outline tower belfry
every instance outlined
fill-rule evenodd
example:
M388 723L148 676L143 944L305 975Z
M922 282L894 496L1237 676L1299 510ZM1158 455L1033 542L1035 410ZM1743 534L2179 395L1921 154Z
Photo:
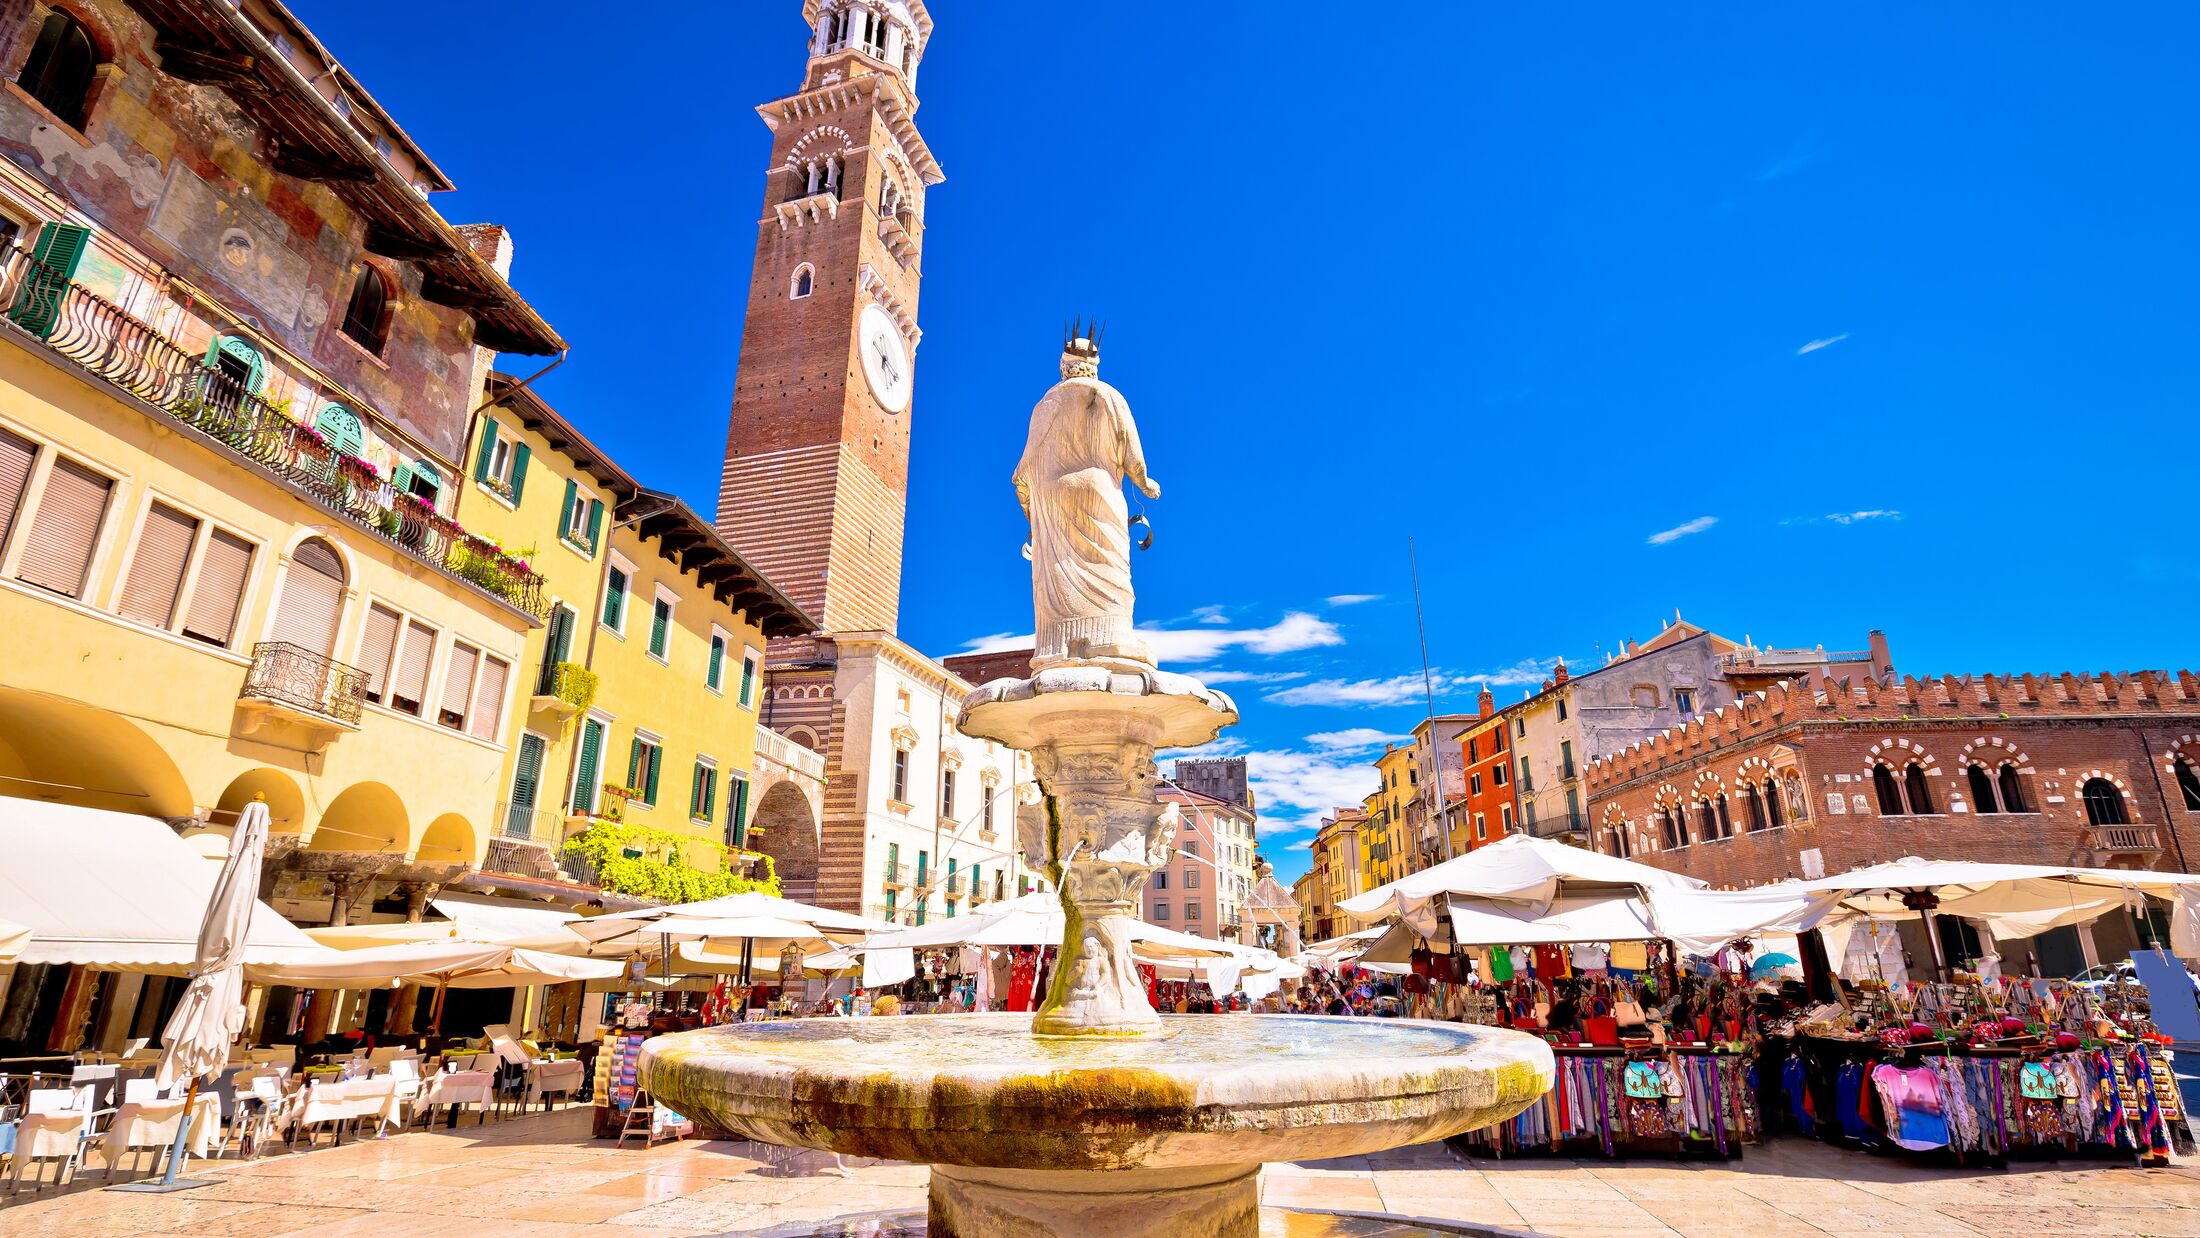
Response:
M808 0L803 9L812 33L802 89L757 109L774 134L718 504L718 527L749 560L834 632L893 631L896 625L906 499L925 194L944 177L915 126L915 79L933 25L921 0Z

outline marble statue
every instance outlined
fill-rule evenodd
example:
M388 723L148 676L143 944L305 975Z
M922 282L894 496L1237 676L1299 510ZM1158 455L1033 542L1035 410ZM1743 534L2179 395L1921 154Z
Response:
M1036 644L1033 670L1063 665L1117 665L1127 669L1153 665L1152 653L1133 628L1133 591L1129 564L1130 520L1121 485L1126 478L1149 498L1159 499L1161 487L1149 475L1128 401L1113 387L1098 379L1098 331L1067 340L1061 359L1062 381L1050 389L1033 410L1026 446L1012 479L1030 525Z

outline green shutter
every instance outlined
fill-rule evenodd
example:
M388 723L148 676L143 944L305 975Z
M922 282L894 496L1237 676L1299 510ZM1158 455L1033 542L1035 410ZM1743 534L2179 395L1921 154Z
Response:
M517 759L512 798L514 808L523 807L532 809L538 801L541 769L545 753L544 741L537 735L523 734Z
M577 482L572 479L566 479L563 502L560 506L556 531L556 536L570 543L572 539L570 530L572 510L577 496Z
M700 817L705 815L702 809L702 798L703 778L705 767L698 762L694 768L691 780L690 817Z
M496 422L485 418L477 455L475 477L478 483L486 483L489 478L494 446L498 435L498 427Z
M523 495L531 452L529 446L524 442L520 442L515 445L512 461L510 482L512 503L516 506L520 503Z
M652 625L649 646L650 652L660 657L666 656L670 608L661 598L653 601L652 614Z
M722 667L725 651L725 643L722 637L714 635L712 639L706 681L708 687L714 690L720 689L722 682Z
M8 312L9 318L30 333L43 339L51 336L59 325L69 282L75 273L87 246L90 230L85 226L54 222L45 225L33 254L33 261Z
M590 505L589 526L589 540L591 551L600 548L600 537L605 505L599 500L592 500Z
M607 575L607 586L601 623L617 631L623 627L623 607L627 583L626 575L614 567Z
M245 386L250 393L259 394L262 390L265 374L265 361L258 348L240 336L216 336L210 343L202 364L209 369L217 369L220 356L228 355L245 362L248 368Z
M358 456L363 452L365 444L363 424L357 413L340 404L329 404L316 418L315 428L328 442L332 450L340 456Z
M735 846L746 846L747 818L747 807L749 795L749 783L746 778L734 777L732 789L732 801L729 824L733 832Z
M756 661L744 655L741 686L739 700L742 705L751 705L754 699L753 695Z
M643 743L637 736L631 743L629 768L626 777L625 786L631 790L637 787Z
M573 808L582 812L594 812L596 802L604 731L600 722L590 719L583 724L581 754L574 792Z
M647 773L646 801L653 805L658 803L659 776L663 762L663 753L661 748L652 748Z

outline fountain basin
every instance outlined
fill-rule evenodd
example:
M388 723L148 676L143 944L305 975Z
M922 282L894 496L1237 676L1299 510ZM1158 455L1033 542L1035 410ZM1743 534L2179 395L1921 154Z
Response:
M1016 1235L1201 1233L1246 1236L1257 1232L1257 1174L1261 1162L1346 1156L1447 1137L1508 1119L1539 1099L1552 1085L1553 1054L1540 1039L1499 1029L1436 1022L1273 1015L1167 1016L1161 1034L1136 1039L1034 1036L1025 1013L876 1019L806 1020L719 1028L658 1038L643 1046L639 1083L665 1104L707 1126L766 1142L933 1165L932 1233Z

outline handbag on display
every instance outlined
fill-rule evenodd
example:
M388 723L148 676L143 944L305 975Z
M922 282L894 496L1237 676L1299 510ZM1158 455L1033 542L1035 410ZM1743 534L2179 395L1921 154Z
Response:
M1655 1062L1628 1062L1624 1069L1623 1084L1625 1095L1632 1099L1663 1099L1665 1095L1664 1083Z
M1612 1016L1590 1016L1582 1018L1582 1028L1584 1037L1590 1045L1617 1046L1619 1042L1619 1025Z
M1641 1005L1630 997L1623 997L1614 1002L1611 1014L1620 1026L1640 1026L1649 1022Z

